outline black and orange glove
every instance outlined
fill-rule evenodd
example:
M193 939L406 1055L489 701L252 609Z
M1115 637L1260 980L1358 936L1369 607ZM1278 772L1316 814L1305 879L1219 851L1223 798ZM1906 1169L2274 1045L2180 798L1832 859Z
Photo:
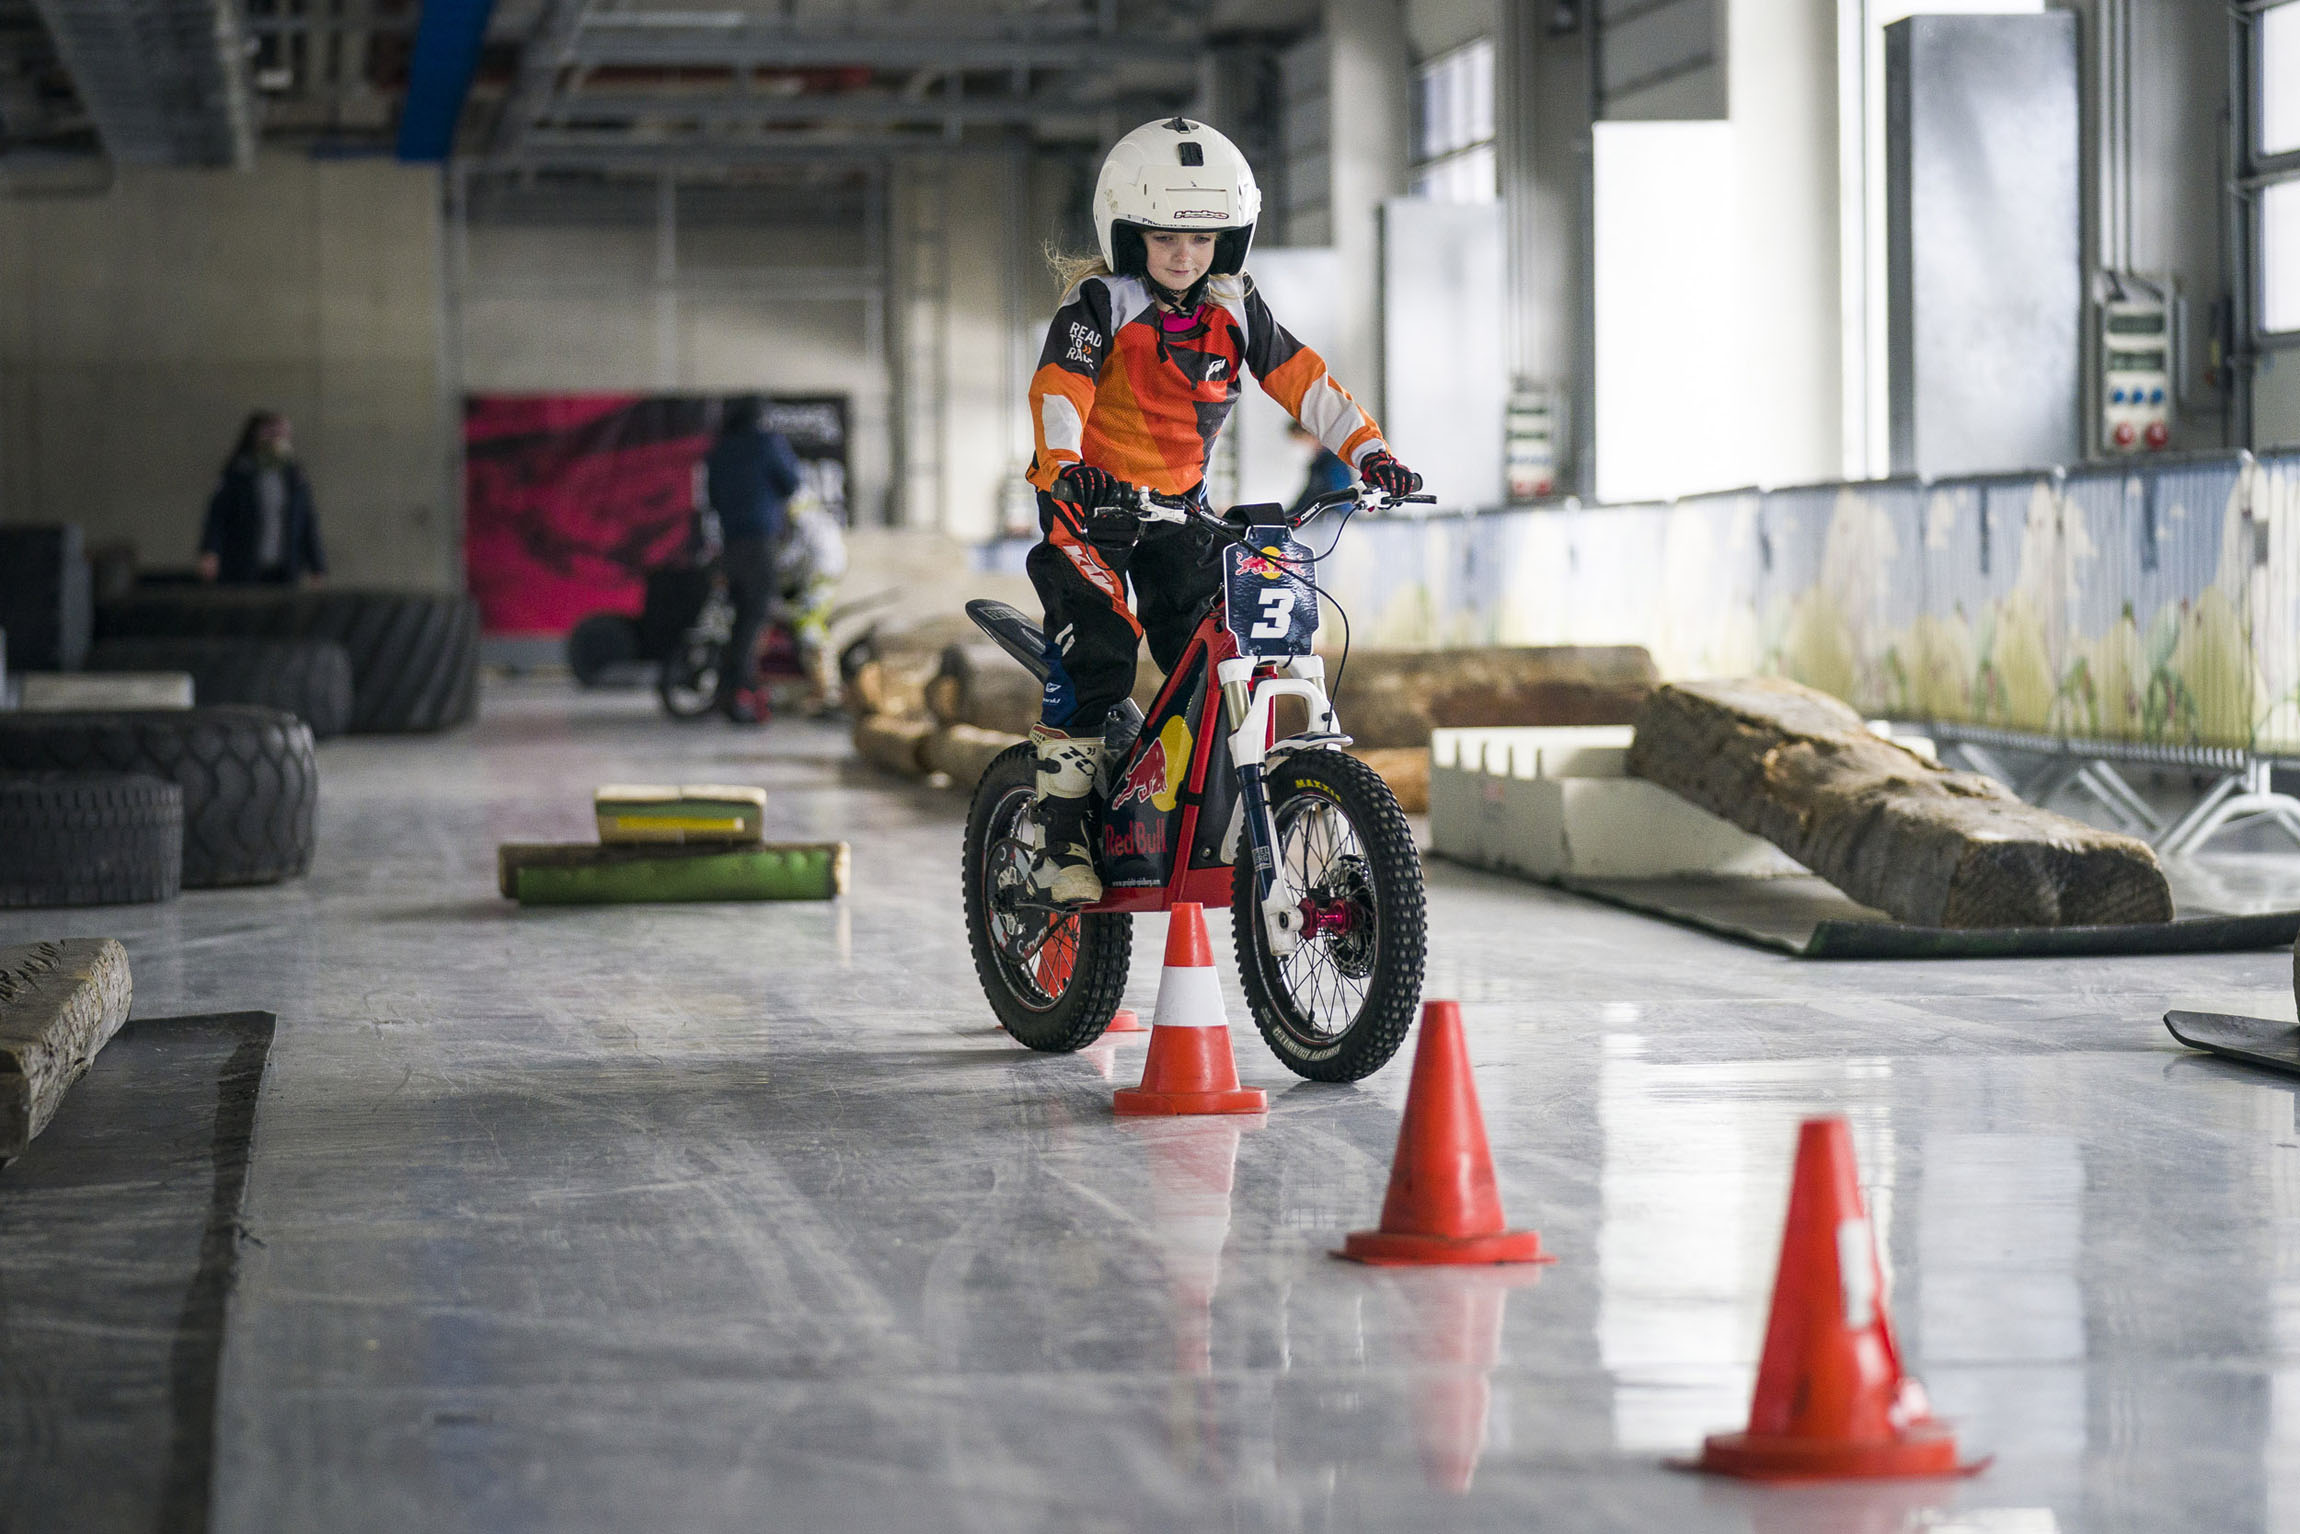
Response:
M1055 493L1058 498L1073 501L1089 513L1115 504L1124 483L1115 474L1096 466L1081 463L1068 466L1055 482Z
M1386 450L1377 449L1361 458L1357 472L1364 483L1392 497L1402 497L1419 492L1423 482L1421 477L1409 469Z

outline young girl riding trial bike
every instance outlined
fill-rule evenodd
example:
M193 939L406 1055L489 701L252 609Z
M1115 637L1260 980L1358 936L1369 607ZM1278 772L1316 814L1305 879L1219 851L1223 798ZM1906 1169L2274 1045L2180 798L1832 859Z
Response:
M1273 316L1245 271L1261 197L1243 154L1214 128L1179 117L1138 127L1111 150L1093 193L1100 261L1073 264L1029 390L1041 538L1025 564L1043 608L1043 628L993 604L975 604L977 620L1044 679L1043 708L1029 746L995 762L978 788L967 854L969 925L986 990L1010 1031L1033 1048L1076 1049L1100 1033L1123 985L1130 914L1233 889L1241 970L1263 1034L1298 1073L1348 1080L1380 1067L1403 1037L1419 990L1423 947L1420 871L1403 819L1377 777L1348 756L1310 642L1318 624L1312 553L1289 536L1297 522L1275 505L1214 514L1206 500L1206 463L1248 374L1363 483L1322 501L1381 507L1416 497L1422 481L1393 456L1371 416ZM1168 682L1145 729L1129 698L1143 639ZM1302 700L1310 732L1279 739L1273 706L1280 695Z

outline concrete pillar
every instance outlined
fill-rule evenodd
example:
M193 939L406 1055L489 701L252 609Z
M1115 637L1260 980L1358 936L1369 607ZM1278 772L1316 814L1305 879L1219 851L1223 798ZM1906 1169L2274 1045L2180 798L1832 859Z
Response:
M1739 238L1745 294L1722 297L1743 303L1755 324L1745 376L1733 382L1753 400L1751 465L1760 483L1787 484L1835 479L1843 472L1842 320L1837 15L1837 0L1770 0L1728 7L1729 109L1741 163Z
M1327 0L1325 16L1330 54L1330 140L1332 240L1340 261L1339 335L1329 361L1337 377L1379 415L1382 403L1380 205L1406 191L1411 135L1411 59L1399 0Z

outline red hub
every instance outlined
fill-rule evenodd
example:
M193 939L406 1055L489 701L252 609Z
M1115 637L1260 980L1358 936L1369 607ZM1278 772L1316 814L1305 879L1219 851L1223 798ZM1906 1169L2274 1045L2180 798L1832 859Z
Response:
M1322 901L1306 897L1301 903L1304 936L1314 938L1330 935L1338 936L1346 934L1352 929L1352 917L1348 902L1338 899Z

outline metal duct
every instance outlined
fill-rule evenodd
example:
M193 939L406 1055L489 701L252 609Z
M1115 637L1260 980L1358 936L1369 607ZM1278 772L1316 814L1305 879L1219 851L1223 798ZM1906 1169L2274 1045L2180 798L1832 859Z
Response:
M117 162L143 165L252 167L255 148L255 107L246 74L244 36L233 0L34 0L109 155Z

